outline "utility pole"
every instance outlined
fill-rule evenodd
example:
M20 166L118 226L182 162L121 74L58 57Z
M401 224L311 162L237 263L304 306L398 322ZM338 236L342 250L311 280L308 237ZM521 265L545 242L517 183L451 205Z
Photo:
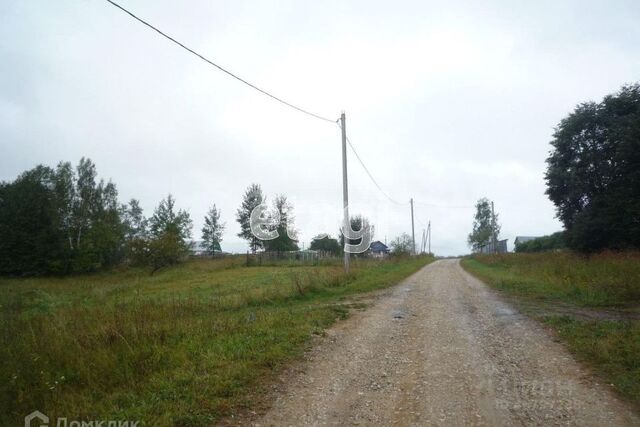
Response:
M342 158L343 180L343 199L344 221L343 227L351 227L349 218L348 203L348 191L347 168L347 160L346 137L346 119L345 114L343 111L341 115L342 143ZM344 264L345 272L349 274L349 258L350 254L344 250ZM348 241L348 240L345 234L344 239L345 245ZM346 232L348 234L347 230L343 230L343 236Z
M410 199L411 208L411 212L412 232L412 237L413 251L413 255L416 255L415 239L414 224L414 217L413 202L413 198Z
M431 254L431 223L429 219L428 226L428 253Z
M495 253L497 253L497 246L496 227L496 223L494 209L494 203L492 200L491 204L492 216L492 231L493 251Z

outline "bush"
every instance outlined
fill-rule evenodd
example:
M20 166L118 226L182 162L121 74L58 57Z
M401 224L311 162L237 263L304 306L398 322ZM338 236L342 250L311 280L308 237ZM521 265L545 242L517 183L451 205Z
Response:
M161 236L149 242L149 256L148 254L149 263L152 268L152 274L163 267L175 264L188 255L189 249L178 235L171 233L166 233Z
M541 237L522 243L516 245L515 252L540 252L565 249L567 246L565 232L557 232L550 235Z

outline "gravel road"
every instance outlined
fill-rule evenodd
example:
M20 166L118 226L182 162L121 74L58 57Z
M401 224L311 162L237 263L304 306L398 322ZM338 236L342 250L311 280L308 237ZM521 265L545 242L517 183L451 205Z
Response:
M640 425L640 419L612 394L608 384L600 384L540 325L520 314L481 282L462 270L458 260L441 260L427 266L379 298L373 306L332 328L297 369L286 374L286 383L269 411L260 419L252 421L254 425L483 425L578 425L583 426Z

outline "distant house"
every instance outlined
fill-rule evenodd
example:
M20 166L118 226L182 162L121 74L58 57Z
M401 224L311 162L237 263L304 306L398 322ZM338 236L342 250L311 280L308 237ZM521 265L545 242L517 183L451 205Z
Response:
M381 258L386 257L389 253L390 251L388 247L383 243L379 241L375 241L370 244L369 251L372 257L377 258Z
M538 236L518 236L515 238L514 245L517 246L523 243L539 238Z
M497 240L495 243L495 248L493 242L486 243L478 248L476 252L483 253L505 253L508 251L507 244L508 239L504 239L502 240Z

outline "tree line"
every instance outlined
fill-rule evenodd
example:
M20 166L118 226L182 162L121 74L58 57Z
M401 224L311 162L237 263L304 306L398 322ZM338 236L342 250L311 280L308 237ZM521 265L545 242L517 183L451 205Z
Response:
M132 199L126 204L119 203L116 185L110 181L98 180L96 166L90 159L82 158L75 168L68 162L61 162L54 168L40 165L19 175L14 182L0 182L0 274L20 275L63 274L88 272L111 267L124 262L134 265L149 265L153 271L163 266L177 262L189 252L192 233L192 221L188 212L177 208L173 196L169 195L159 203L151 217L146 218L138 200ZM225 224L220 221L220 212L214 204L207 214L202 232L204 242L212 253L219 250Z
M31 275L85 273L109 268L121 264L150 267L153 272L165 266L177 263L190 253L193 224L189 211L177 208L175 198L170 194L159 202L150 217L146 218L139 201L135 198L124 204L119 202L117 187L113 182L99 179L95 165L89 158L82 158L75 168L68 162L61 162L54 168L40 165L19 175L14 182L0 182L0 275ZM284 194L275 196L268 214L269 218L280 218L277 222L269 221L269 227L278 231L278 238L271 240L260 240L251 233L250 218L253 208L268 201L259 184L252 184L246 190L235 217L241 228L238 236L246 240L253 252L260 250L284 252L298 250L297 232L294 226L293 206ZM221 252L221 244L226 223L222 221L220 210L214 203L205 216L201 237L206 251L211 255ZM336 239L328 238L312 242L311 248L339 254L341 245ZM366 219L359 216L352 219L352 225L357 230Z
M177 207L175 198L170 194L158 203L150 217L146 217L138 199L132 199L127 203L119 203L116 184L99 178L95 164L89 158L82 158L75 168L70 162L61 162L54 168L40 165L19 175L14 182L0 182L0 275L31 275L84 273L110 268L117 265L147 266L154 272L165 266L178 263L191 252L193 222L188 211ZM235 216L241 230L237 235L246 240L252 252L263 251L285 252L299 250L293 205L284 194L277 194L270 205L260 185L253 183L246 190ZM221 252L221 244L226 226L219 208L214 203L205 215L201 236L206 251L211 255ZM267 228L278 232L277 238L270 240L260 240L251 231L250 214L259 205L269 205ZM327 235L314 237L309 248L338 256L342 254L345 242L344 236L339 230L337 239ZM356 214L350 218L351 228L356 231L368 225L373 238L374 227L366 217ZM395 253L407 253L407 236L392 244ZM348 239L348 243L355 245L359 243L359 239Z

